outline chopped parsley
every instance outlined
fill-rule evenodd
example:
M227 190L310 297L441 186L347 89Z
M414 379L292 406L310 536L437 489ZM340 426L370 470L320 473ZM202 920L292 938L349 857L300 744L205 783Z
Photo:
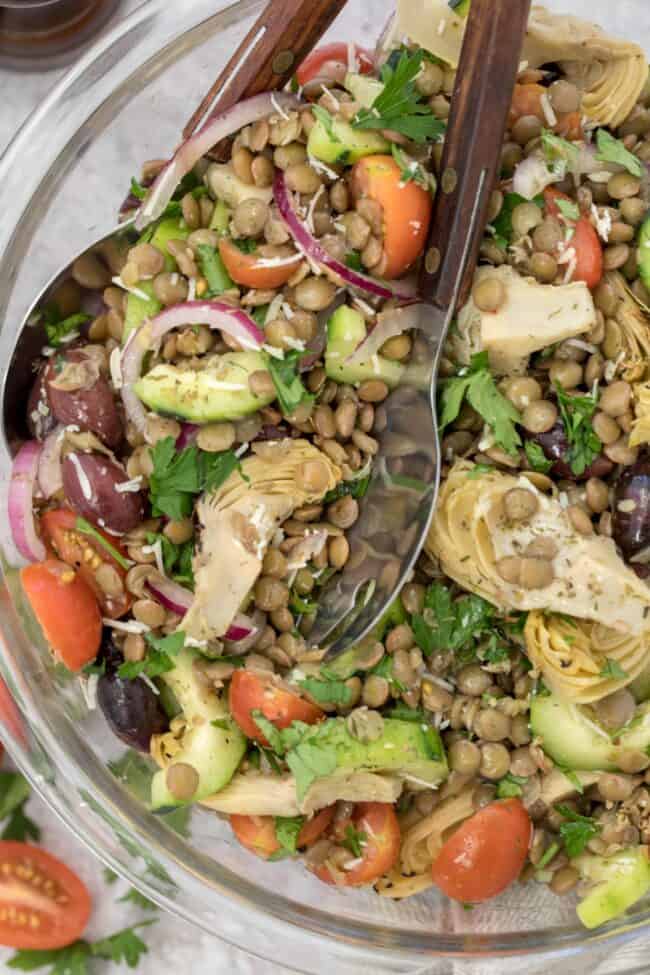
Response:
M324 128L330 141L334 143L341 143L341 140L334 130L334 118L323 106L317 105L312 105L312 113L317 120Z
M384 657L368 672L372 675L384 678L398 693L406 693L408 689L405 684L393 676L394 660L392 656L388 655L384 655Z
M150 452L153 464L153 471L149 480L150 498L154 517L165 515L173 520L179 520L191 514L196 496L204 491L211 491L223 484L234 470L240 465L234 452L209 453L199 450L194 444L177 453L174 438L168 437L157 442Z
M388 714L388 717L392 719L412 722L425 725L429 724L429 718L424 710L415 708L411 708L401 702L397 702L393 707Z
M127 661L118 668L118 677L125 679L134 679L143 675L152 678L159 676L174 669L175 665L174 659L183 648L185 644L185 634L181 631L177 631L167 636L157 637L150 632L145 633L145 640L148 645L147 653L144 659L140 661Z
M346 496L350 496L357 500L363 498L367 492L372 474L368 473L366 476L353 480L340 482L337 487L327 493L324 499L324 504L329 504Z
M75 529L82 534L91 537L107 551L113 560L119 564L123 569L127 570L133 565L132 561L124 557L120 551L94 526L85 519L81 517L77 517L75 524Z
M557 805L554 809L564 817L565 821L560 827L560 834L564 842L565 849L569 858L575 858L583 852L590 840L600 832L601 826L592 818L581 815L575 812L569 807L565 805Z
M158 906L157 905L135 888L131 887L122 897L118 899L118 903L126 903L133 904L140 909L144 911L158 911Z
M355 250L350 250L345 257L345 263L348 268L357 271L362 272L364 269L360 253Z
M115 964L124 963L131 968L135 968L144 954L148 953L148 948L136 932L140 929L155 924L156 920L148 920L139 923L106 938L93 942L79 940L63 948L43 950L22 950L15 953L7 963L8 968L21 971L32 971L49 966L49 975L90 975L93 960L100 959L111 961Z
M430 172L420 163L415 160L410 156L399 146L394 142L391 147L391 151L394 159L401 171L401 183L406 184L412 181L435 196L437 189L437 182L434 174Z
M345 830L345 837L341 844L346 848L357 858L363 857L363 849L367 842L368 837L366 832L362 830L357 830L353 824L349 824Z
M40 828L25 814L25 806L31 794L31 790L28 782L23 775L17 772L1 771L0 776L0 820L3 824L1 836L2 840L10 840L22 842L29 840L38 841L40 837Z
M543 870L554 858L561 848L558 843L555 842L550 845L536 865L536 871L538 872Z
M192 538L181 544L175 544L163 534L157 533L148 533L146 537L148 546L155 545L160 541L164 568L166 575L181 584L194 589L194 579L192 565L192 561L194 550L194 542Z
M454 600L449 589L440 583L433 583L428 589L425 595L423 615L413 614L411 624L416 641L421 650L427 655L446 650L457 652L465 648L483 634L493 636L494 620L494 608L486 601L475 595L466 595Z
M548 460L540 444L530 440L527 440L524 445L525 452L531 469L537 473L548 474L553 466L553 461Z
M498 782L497 787L497 799L504 799L522 796L522 786L526 784L528 780L526 777L516 776L509 772L505 777Z
M285 354L283 359L278 359L266 354L267 367L275 385L277 396L282 412L286 415L291 415L304 402L309 402L313 400L313 396L309 394L302 381L299 371L299 365L302 354L297 349Z
M386 63L382 69L381 78L385 88L376 98L370 108L360 110L351 123L355 128L364 129L393 130L420 144L441 139L446 127L444 123L435 117L426 98L417 91L414 82L420 71L425 55L421 49L412 53L403 49L396 63Z
M512 218L514 209L521 204L532 202L541 209L544 207L544 200L542 196L537 196L530 202L516 192L505 193L501 209L491 226L493 231L495 242L504 249L512 242L514 234L512 223Z
M92 316L84 313L76 313L61 320L57 305L51 304L46 307L43 313L45 330L49 347L57 348L66 343L65 339L78 333L81 326L90 321Z
M639 158L629 151L621 140L616 139L606 130L601 128L596 132L597 154L598 161L614 163L621 165L630 173L637 178L641 178L644 172L644 168Z
M208 281L208 291L203 295L203 299L210 299L220 295L234 285L227 271L219 253L209 245L203 244L197 247L202 276Z
M617 661L610 658L606 658L606 661L600 672L599 676L610 679L621 680L626 679L628 676L627 672L623 669Z
M571 396L562 387L560 383L556 383L557 400L561 418L569 447L567 459L573 473L580 477L601 453L602 443L594 431L591 421L597 407L598 396L596 391L587 395Z
M567 220L576 221L580 218L580 213L578 205L574 202L570 200L565 200L560 197L557 197L554 202L560 212Z
M440 408L441 412L440 427L442 431L458 417L465 398L483 418L493 431L497 444L509 454L514 455L521 444L521 438L515 425L521 422L521 416L514 406L499 390L489 369L487 351L472 355L470 366L462 368L457 376L444 380L441 385Z
M299 686L319 704L332 704L342 707L346 707L353 702L354 696L352 689L344 681L336 679L328 679L308 678L300 682Z
M275 828L276 836L281 848L281 852L287 855L295 855L298 850L298 838L306 819L303 815L294 817L275 817Z
M547 129L543 129L541 135L541 144L550 170L559 176L563 176L567 171L579 172L580 151L577 145L555 134Z

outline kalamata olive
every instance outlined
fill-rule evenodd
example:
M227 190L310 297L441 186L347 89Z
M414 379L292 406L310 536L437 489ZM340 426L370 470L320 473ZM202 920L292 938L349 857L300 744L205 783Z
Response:
M37 374L28 399L27 410L27 423L29 431L35 439L44 440L57 425L57 420L52 411L45 379L45 372L47 368L46 363Z
M615 484L613 511L613 538L628 559L650 545L650 459L641 459L631 466L624 468Z
M106 673L100 676L97 689L97 701L107 721L115 735L128 745L148 754L151 736L166 731L168 724L168 720L159 702L159 698L145 681L138 678L131 680L120 678L116 671L123 661L120 653L114 649L103 656L106 664Z
M97 361L88 356L80 349L73 349L53 356L45 372L49 401L53 415L57 421L65 425L77 425L81 430L92 432L109 447L117 447L123 439L123 426L109 382L99 371Z
M567 460L569 448L563 424L560 420L550 431L533 435L529 439L539 444L548 460L555 461L551 472L555 476L566 480L581 481L594 477L604 478L614 469L614 464L602 454L580 475L576 475L572 470Z
M109 458L99 453L83 453L75 451L67 454L62 463L62 471L64 491L69 503L78 513L109 531L122 534L134 528L142 521L144 509L142 493L118 490L119 485L127 483L129 478L126 472Z

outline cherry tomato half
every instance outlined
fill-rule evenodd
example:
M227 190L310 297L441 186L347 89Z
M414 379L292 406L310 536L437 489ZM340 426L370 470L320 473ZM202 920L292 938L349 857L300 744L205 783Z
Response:
M235 283L251 288L260 289L274 289L283 286L295 273L302 258L299 254L295 262L273 266L265 266L262 259L254 253L248 254L240 250L234 242L226 238L221 238L219 242L219 252L228 273Z
M231 714L241 729L248 738L256 740L265 745L269 744L256 725L250 712L258 710L279 729L288 728L295 720L314 725L325 717L324 712L315 705L298 695L275 684L272 678L266 678L247 670L241 669L234 672L230 685L229 700Z
M22 569L20 575L23 588L32 608L55 655L72 671L79 670L96 657L100 647L102 632L102 619L98 603L93 592L78 572L65 563L52 559L41 563L34 563Z
M342 83L348 70L348 59L349 53L348 44L339 42L322 45L315 50L301 63L295 75L300 86L304 86L317 77L327 78ZM356 60L357 68L357 73L368 74L374 70L374 57L370 51L353 44L353 54Z
M39 848L25 843L0 841L0 945L24 950L50 950L67 946L79 938L86 926L91 912L91 900L88 890L79 878L65 864Z
M582 216L575 222L568 220L569 224L574 226L574 233L567 245L575 250L576 258L576 265L572 281L582 281L591 289L595 288L601 281L604 269L603 260L603 250L597 232L586 216ZM544 192L545 205L547 214L552 217L558 218L561 214L556 202L559 198L574 203L569 196L552 187L548 187Z
M536 117L545 127L549 127L558 135L571 141L581 141L584 136L580 112L562 113L556 113L557 120L554 126L550 127L544 106L543 101L543 96L548 94L548 89L542 85L535 82L515 85L510 111L509 120L510 127L520 118L526 116Z
M276 826L274 817L268 816L231 815L230 824L239 842L248 850L263 859L268 859L282 848L276 836ZM308 848L316 842L329 826L334 816L335 807L331 806L320 811L313 818L306 820L299 833L296 846L299 850Z
M360 863L351 869L343 872L341 881L344 886L356 887L371 884L392 869L398 859L401 843L401 834L398 820L393 805L384 803L360 803L355 806L351 822L356 832L364 834L361 849ZM328 884L334 884L335 880L327 865L316 866L314 871L320 880Z
M381 205L383 212L383 247L386 263L380 276L390 279L399 277L410 267L423 251L426 242L432 211L432 197L428 191L413 181L403 182L401 169L392 157L383 155L367 156L355 164L351 177L351 189L356 200L368 198Z
M93 591L101 607L103 615L115 619L125 615L133 602L124 585L126 570L110 552L97 538L79 531L77 527L78 517L69 509L57 509L46 512L40 519L41 533L45 542L59 558L77 570ZM126 560L126 554L115 538L110 536L97 527L92 526L99 536L103 539ZM107 575L113 591L109 593L98 581L98 569Z
M525 863L532 836L532 823L521 801L517 799L508 799L490 804L465 821L444 844L432 867L433 882L450 898L467 903L479 903L498 895L517 879Z

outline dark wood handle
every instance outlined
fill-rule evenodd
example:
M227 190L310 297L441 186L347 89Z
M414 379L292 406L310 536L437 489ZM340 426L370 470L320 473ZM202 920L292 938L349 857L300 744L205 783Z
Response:
M205 118L233 106L243 99L267 91L281 89L290 81L296 69L317 43L344 7L348 0L271 0L183 130L184 137L188 139Z
M472 0L452 101L440 171L439 189L435 203L429 240L420 278L420 295L443 309L464 302L469 293L486 222L490 196L499 170L502 143L518 69L531 0Z

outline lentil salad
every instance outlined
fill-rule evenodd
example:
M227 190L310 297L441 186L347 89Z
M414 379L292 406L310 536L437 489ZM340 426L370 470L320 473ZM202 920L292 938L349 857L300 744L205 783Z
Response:
M409 897L433 885L466 904L496 896L515 880L545 882L555 894L580 891L579 917L591 928L626 910L650 888L648 613L648 444L650 86L641 49L581 27L600 44L590 63L576 58L566 20L535 10L518 80L474 289L448 343L439 373L444 484L428 542L411 579L372 636L328 667L308 636L321 588L356 555L348 542L382 443L383 403L428 353L405 311L416 298L412 277L426 240L455 70L447 32L461 11L432 2L444 30L420 33L403 17L408 41L371 53L343 44L300 68L296 92L265 96L240 108L228 163L210 159L211 145L185 144L172 160L147 163L123 212L137 214L140 238L125 250L81 259L54 302L27 412L32 440L17 455L10 511L17 546L29 561L22 584L54 654L89 685L116 735L154 758L153 809L195 802L229 817L236 839L265 860L300 855L316 877L341 887L373 885L383 897ZM79 289L102 293L102 311L86 321ZM595 98L600 75L609 78L606 105ZM459 868L458 857L470 845L476 855ZM624 80L613 70L629 59Z

